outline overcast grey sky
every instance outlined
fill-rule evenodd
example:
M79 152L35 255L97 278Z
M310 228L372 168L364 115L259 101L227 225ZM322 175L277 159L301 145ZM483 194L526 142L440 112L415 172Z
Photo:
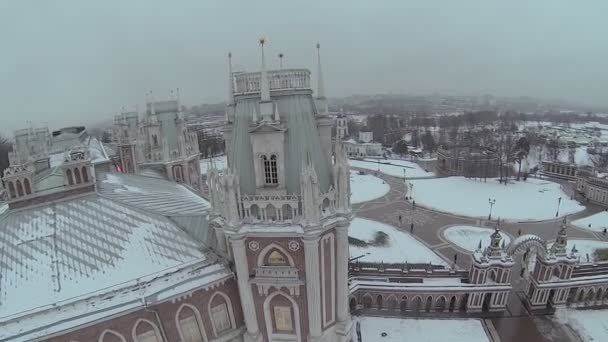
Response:
M435 92L458 95L491 93L500 96L526 95L550 98L562 98L597 105L608 105L608 0L519 0L501 1L476 0L416 1L403 0L337 1L206 0L177 1L129 0L102 1L64 0L43 1L23 0L0 0L0 96L2 104L0 132L5 133L24 126L29 119L38 125L48 122L51 128L72 124L86 124L111 116L123 106L143 105L145 92L152 89L159 100L173 88L180 87L184 105L223 101L226 91L226 53L232 50L234 63L239 69L253 70L259 67L258 36L267 36L269 62L276 65L278 51L285 53L285 66L314 67L315 43L320 41L328 96L386 92L422 94Z

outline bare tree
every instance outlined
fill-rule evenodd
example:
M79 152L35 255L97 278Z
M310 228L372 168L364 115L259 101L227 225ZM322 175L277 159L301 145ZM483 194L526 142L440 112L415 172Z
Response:
M9 166L9 160L8 155L11 150L12 152L12 147L11 143L7 139L0 135L0 176L2 175L4 170Z
M526 137L522 137L518 139L513 149L512 157L518 164L518 170L517 181L519 181L521 176L521 170L522 162L528 155L530 151L530 145Z
M598 153L592 154L590 155L590 159L594 167L601 170L607 170L608 168L608 151L604 151Z

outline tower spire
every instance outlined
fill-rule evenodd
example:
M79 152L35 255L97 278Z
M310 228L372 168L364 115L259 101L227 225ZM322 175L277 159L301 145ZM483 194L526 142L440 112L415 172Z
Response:
M261 48L261 77L260 81L261 101L266 102L270 101L269 83L268 80L265 63L264 46L265 42L266 42L265 38L260 38L259 41Z
M232 72L232 68L231 59L232 55L230 51L228 54L228 96L227 101L229 106L230 105L234 104L234 85Z
M317 43L316 48L317 48L318 66L318 77L317 82L318 80L317 91L318 92L317 97L319 99L324 99L325 97L324 83L323 79L321 63L320 50L320 43Z

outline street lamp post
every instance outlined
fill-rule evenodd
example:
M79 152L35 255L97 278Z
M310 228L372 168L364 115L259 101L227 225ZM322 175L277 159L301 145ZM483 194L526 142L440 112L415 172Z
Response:
M563 197L559 197L558 200L558 204L556 214L555 218L556 217L560 216L559 215L559 211L562 198Z
M491 221L492 209L495 203L496 203L496 199L493 199L489 198L490 210L488 218L489 221Z

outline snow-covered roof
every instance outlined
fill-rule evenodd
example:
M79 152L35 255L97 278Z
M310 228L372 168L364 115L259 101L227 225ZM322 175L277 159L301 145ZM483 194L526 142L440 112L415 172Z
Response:
M63 320L78 322L79 317L96 314L98 318L111 314L106 308L136 303L143 296L141 291L118 291L162 277L167 278L149 289L160 292L170 290L189 277L193 279L209 272L226 277L231 275L230 271L207 255L198 242L206 235L208 202L181 185L169 181L131 175L100 173L97 177L97 192L21 209L9 209L0 214L0 340L48 324L52 328L57 320L48 310L60 311ZM133 293L131 300L115 301L110 305L105 301L101 304L89 298L109 298L108 293ZM182 274L179 279L170 276L192 263L198 263L199 272ZM192 288L198 288L206 283L198 281Z
M206 215L210 205L208 201L181 185L170 181L154 178L134 175L115 173L102 173L97 175L98 187L98 192L108 198L121 201L141 209L168 216L185 215Z

